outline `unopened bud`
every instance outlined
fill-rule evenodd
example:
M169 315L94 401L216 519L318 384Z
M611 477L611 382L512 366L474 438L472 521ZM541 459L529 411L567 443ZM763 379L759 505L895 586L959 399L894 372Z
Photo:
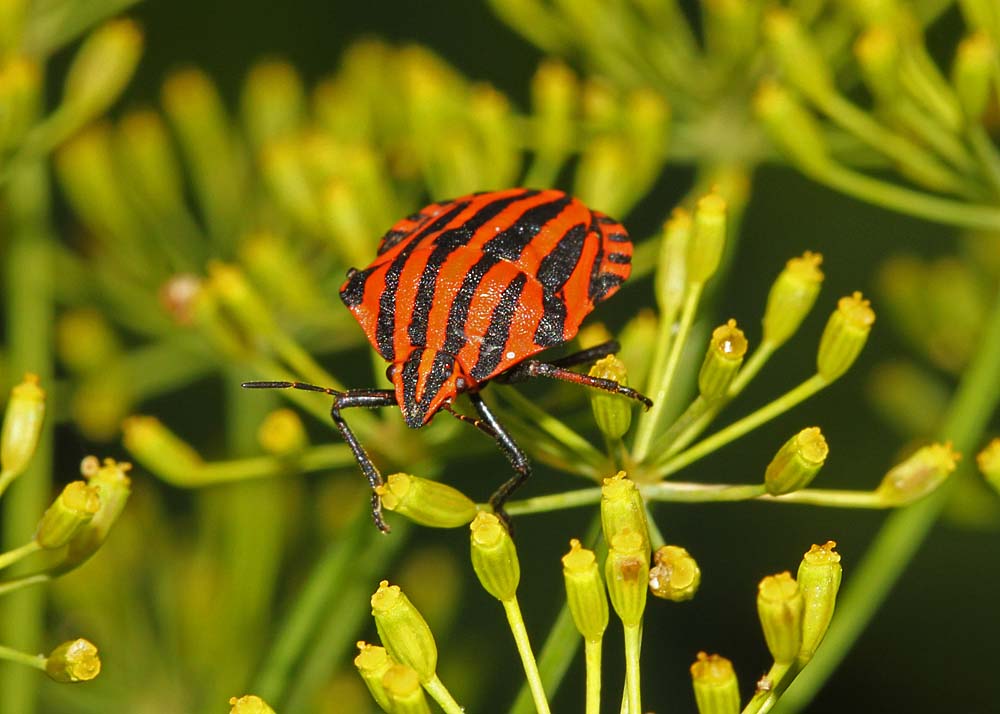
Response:
M580 91L577 79L571 70L562 62L547 60L540 65L532 80L531 89L533 113L537 118L536 128L533 133L536 138L536 151L548 162L559 162L570 152L575 137L574 118L579 100Z
M711 193L698 200L695 208L692 233L688 251L687 269L689 282L697 284L706 282L717 270L725 247L727 224L727 205L725 199L717 193Z
M135 110L125 115L118 125L115 139L118 150L116 156L129 182L140 194L142 198L165 213L172 213L184 210L184 196L183 175L166 125L159 113L151 110Z
M140 464L154 474L168 482L180 486L192 486L198 483L198 472L204 464L200 456L194 448L171 431L157 417L136 415L125 420L122 425L124 445Z
M270 333L274 328L275 323L271 312L267 304L246 277L245 273L236 265L210 260L208 267L208 288L213 291L244 330L250 335Z
M738 328L736 321L731 319L725 324L718 327L713 331L709 347L698 376L699 395L710 403L725 396L731 383L742 365L748 344L743 331Z
M99 510L101 505L98 488L89 486L83 481L74 481L67 485L43 515L36 530L35 539L42 548L49 549L59 548L67 543L89 522Z
M615 536L624 532L629 532L637 535L642 539L644 551L648 555L650 550L648 532L648 524L644 504L640 493L634 482L627 477L624 471L620 471L614 477L604 479L602 487L601 516L605 542L613 543Z
M591 390L591 404L595 420L602 433L610 439L620 439L628 430L631 423L631 402L624 397L599 390ZM627 385L627 376L624 363L614 355L609 355L596 362L589 372L589 376L614 381L623 386Z
M910 504L934 491L955 469L960 456L952 450L950 443L936 443L920 448L905 460L892 468L883 478L875 493L885 506L898 506Z
M38 375L27 373L20 384L13 387L6 408L2 430L0 434L0 469L8 480L23 472L27 467L35 451L41 431L45 412L45 392L39 385Z
M854 46L854 53L861 69L866 84L874 96L883 103L891 101L898 95L900 88L899 66L900 62L900 50L898 38L890 26L874 26L866 30L859 38Z
M829 158L825 139L815 116L801 104L793 94L774 81L766 80L760 85L754 97L753 105L756 115L762 121L771 140L784 152L806 169L817 170L828 163Z
M810 427L800 431L782 446L767 467L765 475L765 485L768 493L772 495L782 495L807 487L822 467L829 452L827 443L819 427Z
M383 676L383 689L389 701L393 714L430 714L430 710L422 688L419 676L412 668L402 664L395 664L390 667Z
M1000 436L992 440L977 456L977 463L981 472L994 489L1000 492Z
M764 31L770 48L785 76L796 89L807 96L814 97L832 91L833 81L831 72L816 44L794 15L787 10L775 8L767 12L764 24Z
M765 577L758 586L757 607L762 628L768 648L776 664L790 664L798 655L801 649L804 600L798 584L787 571L776 575Z
M978 122L983 115L989 102L992 84L1000 74L1000 61L998 57L997 46L986 31L979 31L963 40L959 45L952 69L952 83L966 119L971 123Z
M570 551L562 557L563 571L567 596L567 603L577 629L587 642L600 642L609 620L609 611L606 591L600 575L595 553L590 550L582 548L579 540L573 539L570 543Z
M372 696L381 709L387 712L392 711L388 696L383 687L383 676L395 664L385 648L369 644L362 641L356 644L360 652L354 659L354 664Z
M88 681L97 677L101 670L101 664L96 646L84 638L80 638L75 640L64 642L51 651L46 658L45 670L49 677L58 682L67 683Z
M771 287L763 320L763 338L764 342L776 347L787 341L797 330L813 306L819 293L824 276L820 266L822 262L822 255L806 251L802 256L790 259Z
M675 315L682 305L689 281L688 258L689 245L692 233L692 221L690 213L681 208L676 208L664 226L655 280L655 291L658 304L663 315L668 316Z
M397 662L408 665L416 671L422 683L434 679L437 663L437 650L433 635L425 620L397 585L390 586L384 579L371 599L372 612L380 639L392 658Z
M272 139L289 135L299 128L304 112L305 94L301 78L292 64L277 58L258 62L252 67L244 82L241 99L243 119L248 129L249 137L255 146L260 146Z
M628 209L635 197L635 192L630 184L622 180L622 176L627 175L632 158L632 152L627 142L620 135L600 135L586 143L586 148L580 157L573 192L589 205L599 206L601 210L614 215L619 215Z
M41 70L37 60L19 55L12 55L0 61L0 105L3 109L0 119L0 148L17 146L37 119L41 91ZM0 16L0 25L4 22Z
M258 442L265 452L278 457L286 457L298 454L308 446L308 437L301 419L295 411L285 408L280 408L269 413L259 427L257 433Z
M686 601L692 599L700 586L701 573L698 564L685 548L679 546L665 545L654 551L654 564L649 573L649 592L656 597L676 602Z
M699 714L738 714L740 710L740 697L738 683L731 661L717 654L709 655L704 652L699 652L696 661L690 668L697 707Z
M78 116L81 124L100 113L116 99L131 78L137 65L142 51L143 37L139 27L133 20L117 19L109 21L92 32L77 52L67 72L64 88L64 100L67 110Z
M261 698L255 695L245 695L240 697L234 697L230 698L229 703L231 707L230 714L275 714L275 710L271 707Z
M421 478L402 473L396 473L389 476L384 484L376 488L377 494L381 497L383 506L388 510L400 513L415 522L426 526L442 528L453 528L462 526L473 520L477 512L475 503L464 494L452 487L436 481Z
M821 339L817 357L817 371L828 382L835 380L844 374L855 361L865 344L875 319L875 312L871 309L869 301L863 298L861 292L856 292L851 296L843 297L838 302L838 306L829 319Z
M109 365L121 348L115 333L102 313L94 308L78 308L69 310L60 315L56 323L55 338L56 350L62 363L69 369L78 374L92 372Z
M515 597L520 577L519 562L514 544L507 530L496 515L481 511L471 523L471 553L473 568L483 587L494 597L503 603Z
M801 661L809 661L825 635L832 617L842 576L839 554L834 551L836 544L833 540L823 545L814 545L804 555L797 574L797 582L803 597L804 603L802 626L802 644L799 656Z
M97 551L107 538L112 528L124 509L130 494L130 480L126 474L131 468L131 464L117 462L109 457L101 465L94 456L88 456L81 462L81 473L88 482L89 486L97 489L100 502L100 507L90 520L82 526L69 542L66 557L60 567L67 570L81 564Z
M625 627L638 627L641 622L646 603L649 579L649 555L648 544L639 533L627 531L618 532L612 539L605 567L605 577L612 606Z

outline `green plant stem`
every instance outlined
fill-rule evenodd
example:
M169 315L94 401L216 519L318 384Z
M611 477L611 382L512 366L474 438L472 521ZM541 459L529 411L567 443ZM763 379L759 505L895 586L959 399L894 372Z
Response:
M633 450L633 458L639 463L647 456L659 420L667 403L667 397L689 332L695 316L702 291L703 285L699 283L690 285L683 305L680 322L676 335L671 339L669 335L669 328L662 325L657 350L669 340L670 348L666 363L660 374L655 360L651 374L653 381L650 396L654 403L649 411L641 414Z
M514 390L506 390L503 394L504 398L527 417L551 438L591 466L599 466L604 464L605 458L591 443L563 422L537 406L530 400Z
M602 666L602 639L588 640L584 642L586 679L585 690L585 714L600 714L600 705Z
M24 665L45 671L46 667L46 657L43 655L31 655L12 648L0 645L0 659Z
M982 125L977 124L969 128L969 140L976 158L981 166L985 175L991 186L995 195L1000 196L1000 153L990 137Z
M778 703L776 710L780 714L792 714L806 707L849 650L888 595L892 587L904 571L940 514L966 465L926 498L890 515L861 562L857 565L838 602L837 613L823 642L811 661ZM964 375L943 420L939 435L942 440L952 440L956 451L967 453L975 448L1000 400L1000 293L998 293L979 349Z
M830 384L827 380L816 374L765 406L726 427L655 467L656 475L663 478L698 460L751 431L802 402Z
M548 634L537 659L539 671L543 686L548 691L554 693L559 687L582 641L567 604L564 603L556 619ZM595 552L599 563L607 557L607 548L601 536L601 520L598 513L591 521L583 542L589 544ZM509 714L533 714L534 707L530 689L526 682L521 688Z
M538 714L550 714L549 706L536 662L516 596L502 602L522 663L535 707Z
M8 235L7 272L5 276L5 319L10 373L17 375L30 371L39 375L43 387L51 389L54 380L52 326L54 322L52 253L49 220L51 209L49 204L50 192L46 167L40 163L31 163L19 168L12 176L0 201L6 202L4 224L0 229ZM2 542L4 549L19 546L33 533L39 518L50 501L53 457L52 419L46 419L30 464L2 503ZM44 625L45 593L36 588L7 596L0 609L3 639L11 646L27 651L38 650ZM38 678L24 676L23 670L4 666L0 671L0 711L34 714L37 706Z
M797 166L802 172L821 183L867 203L932 221L964 228L1000 231L1000 209L990 205L979 205L943 198L883 181L851 170L838 164L828 163L820 166Z
M345 443L331 443L311 447L298 456L285 459L271 456L262 456L213 462L209 462L192 472L186 473L183 481L168 478L164 479L175 485L183 487L201 487L214 484L272 477L289 472L308 472L345 466L354 462L353 454Z
M765 677L769 684L768 688L762 691L758 691L743 710L741 714L763 714L771 709L779 699L790 683L794 679L801 667L797 662L786 664L773 664Z
M6 595L12 593L39 583L46 582L52 579L51 575L47 573L36 573L4 581L0 581L0 596Z
M27 543L17 548L12 549L0 554L0 569L3 569L40 550L41 548L37 541L33 539Z
M640 660L641 642L641 625L624 627L626 692L628 703L626 710L628 714L641 714Z
M429 682L423 683L424 688L441 707L446 714L464 714L464 710L454 699L450 693L440 680L436 674Z

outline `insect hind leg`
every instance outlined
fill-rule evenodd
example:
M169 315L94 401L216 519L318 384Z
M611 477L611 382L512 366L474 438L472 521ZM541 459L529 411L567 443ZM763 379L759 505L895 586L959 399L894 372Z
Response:
M550 362L554 366L566 368L587 364L591 364L606 356L617 353L620 349L620 345L617 340L608 340L608 341L586 349L581 350Z
M469 397L482 421L493 433L493 437L515 471L515 475L502 484L490 497L489 502L495 514L502 519L509 530L511 529L510 519L503 507L506 502L516 490L520 488L531 475L531 466L527 456L489 408L478 393L470 392Z

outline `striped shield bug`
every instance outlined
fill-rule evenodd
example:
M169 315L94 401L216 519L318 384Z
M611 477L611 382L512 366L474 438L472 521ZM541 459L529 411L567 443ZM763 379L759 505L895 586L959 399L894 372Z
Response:
M564 380L620 394L651 406L649 398L616 382L570 371L570 367L592 362L618 349L613 341L550 362L531 359L536 353L571 340L594 306L614 294L631 273L632 245L624 226L561 191L518 188L474 194L428 206L398 222L382 237L374 261L364 269L350 269L339 294L359 323L376 351L388 362L387 374L395 389L359 389L342 391L296 382L246 382L249 388L294 388L328 393L334 397L331 416L373 489L383 483L382 476L342 416L342 409L398 406L408 427L420 428L442 409L479 429L495 440L516 473L489 498L493 510L504 517L503 504L531 474L529 459L479 395L490 381L510 383L541 377ZM463 392L470 400L479 418L463 415L452 410L452 401ZM373 493L372 510L376 526L387 532L378 495Z

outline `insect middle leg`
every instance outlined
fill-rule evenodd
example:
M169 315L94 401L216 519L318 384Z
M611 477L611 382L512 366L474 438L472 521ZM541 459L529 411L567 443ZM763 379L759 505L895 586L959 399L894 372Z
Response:
M341 414L341 410L350 408L361 407L371 408L393 406L397 404L394 391L385 389L360 389L341 392L329 388L297 382L248 382L241 385L247 388L290 388L327 393L334 397L331 409L331 417L354 456L357 463L372 488L371 505L373 520L381 532L388 533L391 529L383 518L381 500L375 489L383 484L383 477Z
M478 393L470 392L468 396L482 421L493 433L493 437L515 471L515 475L503 484L490 496L489 503L493 510L505 523L509 531L510 525L510 519L504 510L503 506L510 497L531 475L531 466L527 456L517 444L509 433L497 419Z
M652 401L637 390L624 386L613 380L595 377L567 370L567 364L581 364L591 360L569 361L585 354L592 358L592 353L613 343L605 343L589 350L574 354L560 360L549 363L536 360L526 360L506 371L497 380L506 383L515 383L538 377L543 377L570 382L618 394L640 402L648 409L652 406ZM613 353L609 351L601 356Z

